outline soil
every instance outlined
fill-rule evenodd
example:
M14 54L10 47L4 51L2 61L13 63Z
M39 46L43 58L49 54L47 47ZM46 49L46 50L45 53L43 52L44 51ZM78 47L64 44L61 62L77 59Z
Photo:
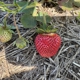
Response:
M0 80L80 80L80 21L76 19L77 14L79 11L79 9L72 11L61 12L56 12L55 8L44 8L42 7L44 11L48 13L52 18L51 24L53 24L53 28L58 28L58 29L57 33L61 36L62 40L62 43L60 48L58 52L54 57L48 58L44 58L40 56L36 50L34 43L34 40L37 34L35 31L37 29L25 29L21 23L20 22L20 14L18 14L16 15L17 23L18 26L22 36L23 36L27 39L28 39L30 43L23 49L21 49L15 48L17 47L13 45L14 41L18 38L18 35L15 29L13 29L15 33L14 35L13 33L13 38L8 42L4 44L2 43L0 43ZM2 21L6 13L7 12L4 12L0 11L0 23L2 23ZM13 25L13 23L12 14L10 14L8 18L8 24ZM7 2L6 0L5 2ZM9 1L10 3L10 0Z

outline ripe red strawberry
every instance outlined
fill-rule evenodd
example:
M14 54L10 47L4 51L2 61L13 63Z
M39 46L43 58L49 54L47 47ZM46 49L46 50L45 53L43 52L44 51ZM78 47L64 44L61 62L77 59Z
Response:
M42 57L44 57L48 58L53 56L56 55L60 47L61 43L61 39L59 35L55 33L51 33L47 34L39 34L36 36L35 43L36 48L39 53Z

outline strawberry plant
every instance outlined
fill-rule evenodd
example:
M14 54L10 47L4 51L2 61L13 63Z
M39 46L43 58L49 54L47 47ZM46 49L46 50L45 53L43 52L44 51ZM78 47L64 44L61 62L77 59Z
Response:
M16 2L16 0L14 0L13 4L5 4L5 3L0 1L1 6L0 8L2 11L6 11L8 14L7 16L10 14L13 14L14 25L16 29L19 36L18 40L17 38L16 41L13 43L16 44L17 48L20 48L21 49L25 47L28 42L28 40L27 40L23 37L21 36L20 32L16 23L16 21L15 17L17 13L23 13L23 15L21 17L21 22L25 28L32 28L37 27L37 32L39 32L39 33L36 37L35 41L35 45L37 50L42 57L50 57L55 55L60 47L61 43L61 39L59 35L53 32L57 31L55 30L57 29L53 29L52 26L47 24L48 23L52 20L51 19L46 13L43 12L45 11L40 11L36 9L36 6L40 6L42 4L38 4L35 0L34 2L24 1ZM2 42L6 42L10 40L12 37L12 33L11 35L10 30L11 29L7 30L7 24L6 19L7 17L5 17L4 22L4 26L6 30L6 32L3 27L3 30L1 26L1 28L2 32L0 32L1 36L0 38L3 37L3 39L0 39ZM36 26L38 21L39 25L40 26ZM8 7L12 7L12 11L10 8ZM2 40L4 39L5 41ZM6 41L5 39L6 37Z
M3 23L4 24L0 24L1 25L0 30L0 41L3 42L8 42L12 37L12 31L9 29L12 28L10 29L14 28L9 25L7 25L7 18L9 14L13 14L14 25L16 29L19 36L19 38L14 42L18 48L24 48L28 42L28 40L27 40L23 37L21 36L20 32L16 23L16 19L15 18L16 14L20 13L27 13L27 16L29 13L29 16L24 17L27 19L27 22L26 22L28 25L23 24L25 23L25 20L21 20L22 23L25 28L26 26L30 28L32 26L36 26L35 21L32 19L34 19L31 15L32 11L33 12L35 5L36 7L38 3L36 2L31 3L30 1L22 1L18 2L15 0L13 2L13 4L7 4L1 1L0 2L0 9L3 11L7 12L7 16L4 18ZM22 16L23 18L25 14Z

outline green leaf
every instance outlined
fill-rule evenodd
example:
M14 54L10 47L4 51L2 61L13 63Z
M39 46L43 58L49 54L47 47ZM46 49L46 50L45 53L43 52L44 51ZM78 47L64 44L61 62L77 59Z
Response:
M25 28L32 28L36 26L36 22L35 18L30 15L24 14L21 18L21 22Z
M28 15L33 13L34 9L35 8L28 8L30 9L26 9L22 12L25 13Z
M80 7L80 0L74 0L74 5L78 7Z
M72 6L73 0L60 0L62 1L58 1L60 7L64 10L69 10L69 11L73 9L73 4Z
M33 13L34 7L28 8L27 7L31 4L28 2L24 1L20 1L16 3L20 6L20 11L18 11L24 13L28 14L28 15Z
M24 7L22 6L26 5L26 1L20 1L16 3L21 7Z
M23 7L23 9L27 9L35 7L41 5L37 2L31 2L31 3L27 1L20 1L16 3L21 7ZM26 4L27 2L28 4L29 5Z
M19 12L21 13L22 12L25 10L29 3L30 2L26 2L26 4L21 8Z

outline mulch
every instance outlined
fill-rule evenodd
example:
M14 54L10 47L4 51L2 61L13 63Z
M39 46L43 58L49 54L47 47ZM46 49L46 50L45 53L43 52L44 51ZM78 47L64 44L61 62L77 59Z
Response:
M33 28L35 29L25 29L21 23L20 22L20 14L17 14L16 18L17 20L17 25L19 26L19 30L20 30L22 36L23 36L31 42L23 49L18 49L14 44L13 46L14 41L18 38L18 35L15 29L14 30L15 34L13 34L13 38L8 42L5 44L0 43L0 80L80 80L80 21L75 18L77 17L73 15L74 13L74 11L72 15L73 16L70 16L65 12L65 16L57 16L52 16L52 19L51 24L53 24L53 28L58 28L58 29L57 33L61 36L62 40L62 43L60 48L58 52L54 57L48 58L44 58L39 55L35 48L34 41L35 38L37 34L35 30L37 29ZM6 13L1 11L0 14L0 23L2 23L3 18ZM12 14L10 14L10 16L8 18L8 24L9 24L13 25ZM52 11L51 9L51 13L52 15ZM55 11L54 13L56 13ZM71 14L71 12L69 13ZM67 14L68 16L66 16ZM49 12L50 14L50 11ZM59 13L61 15L62 13L61 14Z

